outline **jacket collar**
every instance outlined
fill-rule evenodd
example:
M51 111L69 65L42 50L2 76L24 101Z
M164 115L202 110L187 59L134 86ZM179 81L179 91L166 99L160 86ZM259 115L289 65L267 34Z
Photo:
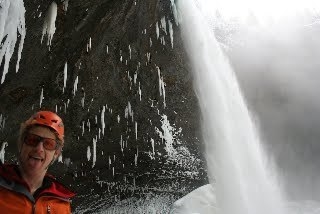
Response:
M44 179L44 183L47 185L43 188L40 188L36 195L38 197L42 195L51 195L63 198L71 198L75 196L75 193L56 180L52 175L48 174L46 174ZM25 187L30 193L30 189L28 185L23 179L19 171L18 165L12 164L2 164L0 160L0 177L2 177L7 183L8 184L12 185L19 184L19 186Z

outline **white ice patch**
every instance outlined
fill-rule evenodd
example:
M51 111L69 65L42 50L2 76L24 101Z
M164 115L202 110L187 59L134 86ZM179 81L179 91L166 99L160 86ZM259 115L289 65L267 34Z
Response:
M87 149L87 160L90 161L91 159L91 153L90 146L88 146Z
M131 51L131 47L130 44L128 48L129 50L129 57L131 60L132 55L131 54L132 49Z
M161 76L161 72L159 67L157 65L156 67L158 75L159 85L159 92L160 96L163 96L163 100L164 108L166 107L165 92L165 84L163 78L163 76Z
M63 93L64 93L66 87L67 79L67 63L66 61L64 68L64 80Z
M0 114L0 130L3 130L5 126L6 119L4 115Z
M104 132L105 128L105 107L104 105L101 113L101 121L102 129L102 133L104 136L105 130ZM100 140L100 137L99 138Z
M85 95L86 95L83 87L82 86L83 95L81 99L81 104L82 108L84 108L85 100Z
M0 45L0 64L4 61L3 74L2 72L1 84L4 82L6 74L7 74L10 60L14 52L17 41L18 35L20 35L20 40L18 49L18 53L16 67L16 73L19 69L19 65L25 37L26 33L25 22L25 11L24 4L23 0L0 0Z
M173 25L170 20L168 20L169 28L169 32L171 44L171 45L173 49Z
M64 0L63 3L63 9L66 13L67 12L69 1L70 0Z
M78 80L78 76L77 76L74 83L73 92L72 91L73 95L74 97L76 92L77 92Z
M3 142L1 147L0 154L0 159L2 163L4 163L5 157L5 149L8 145L8 143L7 142Z
M162 131L160 131L156 126L155 129L156 131L162 140L163 141L165 141L165 149L168 155L169 156L173 156L176 152L176 151L173 146L175 143L179 143L178 142L175 138L181 131L181 127L177 132L176 129L172 126L171 126L169 121L166 115L162 115L161 117L161 121L162 125L161 124Z
M96 161L96 147L97 139L97 135L96 138L93 138L93 158L92 162L93 160L92 169L95 165Z
M162 17L160 23L161 21L161 28L165 33L166 35L167 33L166 20L166 18L164 17Z
M55 24L56 19L57 15L57 4L54 2L52 2L47 12L44 22L43 27L41 40L41 44L42 44L43 38L46 34L47 36L47 44L49 47L50 49L52 39L56 29Z
M40 101L39 105L40 103L40 107L41 109L42 102L44 98L43 93L43 88L42 88L40 96Z
M156 23L156 31L157 39L159 39L159 26L157 21Z

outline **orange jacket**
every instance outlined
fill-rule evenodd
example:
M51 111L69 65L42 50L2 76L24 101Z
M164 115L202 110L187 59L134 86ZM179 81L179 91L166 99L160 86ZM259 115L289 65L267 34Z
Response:
M46 175L44 179L43 186L36 191L34 195L31 195L29 188L27 184L21 177L19 173L17 165L7 165L0 164L0 212L3 213L40 214L64 214L71 213L70 199L76 195L74 193L55 180L52 176Z

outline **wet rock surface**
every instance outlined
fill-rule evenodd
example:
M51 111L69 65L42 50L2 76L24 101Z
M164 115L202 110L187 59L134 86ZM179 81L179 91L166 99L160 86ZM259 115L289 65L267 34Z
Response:
M91 213L118 206L121 201L130 210L130 204L142 204L149 201L155 207L154 203L162 203L161 210L167 209L173 201L207 182L201 150L199 115L198 105L193 89L191 77L180 37L180 33L174 19L170 1L110 0L69 1L66 10L66 1L57 1L57 16L55 24L56 30L52 38L51 45L47 45L47 35L42 36L42 29L51 1L34 0L25 2L27 32L21 59L19 73L15 72L16 57L12 58L6 79L0 86L0 112L6 125L0 127L0 142L9 142L4 159L9 162L15 162L16 142L20 123L25 120L34 112L41 109L57 111L65 121L66 133L62 162L56 163L51 170L63 182L79 193L73 204L76 213ZM162 198L163 203L158 201L153 198ZM67 75L63 72L67 63ZM68 78L64 87L64 76Z

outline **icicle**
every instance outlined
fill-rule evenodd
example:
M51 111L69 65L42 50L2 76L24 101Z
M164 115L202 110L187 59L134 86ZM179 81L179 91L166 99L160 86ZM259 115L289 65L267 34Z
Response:
M63 158L61 153L58 158L58 162L63 163Z
M72 90L73 96L75 96L76 90L77 92L78 80L78 76L77 76L74 83L73 92Z
M66 87L67 79L67 63L66 61L64 68L64 80L63 93L64 93Z
M166 21L165 17L162 17L160 23L161 21L161 28L165 33L167 36L166 22Z
M135 162L135 166L137 166L138 158L138 148L137 146L137 151L135 155L134 162Z
M84 129L85 125L85 121L82 121L82 136L84 135L85 127Z
M63 3L63 9L66 13L67 12L69 0L64 0Z
M137 122L135 122L135 135L136 141L138 137L137 128Z
M40 107L41 109L42 102L44 98L43 95L43 88L42 88L40 96Z
M152 40L150 36L149 41L150 47L152 47Z
M151 138L150 142L151 140L152 152L153 156L155 156L154 142L154 139Z
M134 77L134 84L136 84L137 80L137 72L135 72Z
M162 96L162 92L161 87L162 89L161 78L160 69L157 65L156 69L157 69L158 76L159 88L159 92L160 96Z
M90 132L91 131L91 127L90 120L88 118L87 123L88 131Z
M171 46L173 49L173 26L170 20L168 20L169 26L169 32L170 36Z
M101 118L102 130L102 134L104 137L105 123L105 107L104 105L101 113Z
M47 44L49 47L50 49L52 39L56 29L55 24L56 19L57 15L57 4L53 1L50 6L47 12L44 22L43 27L41 40L41 44L42 44L43 38L46 34L47 36Z
M139 81L139 86L138 91L140 102L141 100L141 88L140 83Z
M159 39L159 26L157 21L156 23L156 31L157 39Z
M131 46L129 45L128 49L129 47L129 57L131 60Z
M118 115L117 118L117 122L120 123L120 115Z
M150 63L151 53L148 52L146 53L147 57L147 62Z
M87 150L87 160L90 161L91 157L90 145L89 147L88 145Z
M83 95L81 99L81 104L82 108L84 108L85 98L85 92L83 87L81 88Z
M8 143L7 142L3 142L1 148L0 153L0 157L1 163L4 163L5 157L5 149L8 145Z
M121 150L122 154L124 149L123 148L123 139L121 134L120 143Z
M92 169L95 165L96 161L96 147L97 139L97 135L96 138L93 138L93 158L92 162L93 160Z
M18 72L21 55L23 48L26 33L25 22L25 9L23 0L0 0L0 43L1 41L0 50L0 63L3 63L4 59L4 65L1 80L1 84L4 82L6 74L8 73L9 63L14 52L18 37L17 32L20 36L20 40L18 49L18 53L16 67L16 72Z
M163 100L164 108L166 107L166 103L165 90L165 84L163 80L163 76L161 79L161 88L163 96Z
M174 1L176 0L170 0L171 2L172 10L174 17L174 19L177 26L180 21L179 19L178 21L178 15L177 8Z

